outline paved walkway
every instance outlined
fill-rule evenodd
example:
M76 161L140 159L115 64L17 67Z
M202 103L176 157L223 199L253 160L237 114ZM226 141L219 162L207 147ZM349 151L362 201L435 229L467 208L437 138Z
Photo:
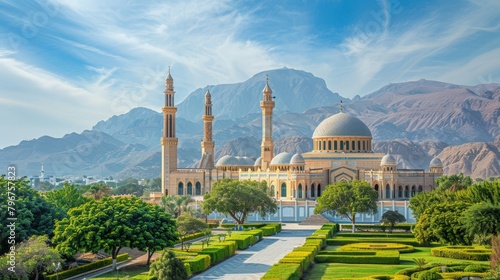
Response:
M220 279L227 280L235 279L240 280L249 280L260 279L268 270L272 265L276 263L296 246L301 246L304 242L306 237L312 234L320 226L300 226L296 224L286 224L281 232L273 236L267 236L261 241L246 250L241 251L237 251L236 255L192 278L192 280Z

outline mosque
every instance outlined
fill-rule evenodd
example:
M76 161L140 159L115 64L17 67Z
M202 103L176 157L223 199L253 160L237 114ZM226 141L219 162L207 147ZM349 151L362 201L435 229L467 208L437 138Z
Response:
M379 194L378 204L380 208L376 215L360 215L356 220L360 222L378 222L382 214L388 210L396 210L404 214L408 222L412 222L411 211L408 207L408 201L415 193L430 191L436 187L435 179L443 175L443 166L438 157L431 160L428 171L421 169L398 169L396 161L392 155L372 152L372 135L370 129L359 119L342 111L323 120L315 129L312 136L314 150L300 154L294 154L283 152L275 155L272 135L274 102L271 88L267 77L260 103L262 113L262 131L261 154L257 159L230 155L224 155L215 162L214 153L215 143L212 137L212 125L213 121L211 95L209 91L205 94L203 119L204 125L204 134L201 143L201 158L198 168L183 169L177 167L176 108L174 102L174 82L170 70L166 80L165 97L165 105L162 109L163 113L163 135L161 139L162 155L162 190L164 195L189 195L199 202L204 194L210 191L213 183L222 178L230 178L242 180L253 180L266 183L269 195L278 200L279 210L277 214L268 216L266 220L291 221L301 221L314 214L315 199L320 196L327 186L339 181L366 180ZM255 215L248 218L258 220L259 216ZM341 217L333 217L341 221Z

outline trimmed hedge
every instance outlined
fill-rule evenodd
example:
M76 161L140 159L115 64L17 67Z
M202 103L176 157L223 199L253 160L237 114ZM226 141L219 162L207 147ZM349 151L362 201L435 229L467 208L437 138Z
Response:
M389 231L391 227L389 226L382 225L378 224L374 225L360 224L358 224L355 226L357 230L374 231L378 231L382 232ZM407 231L411 231L413 227L414 228L415 224L398 224L393 227L393 230ZM352 230L352 225L350 224L342 224L342 230Z
M97 269L107 266L112 264L112 259L113 258L109 257L98 261L83 265L70 269L62 271L58 273L59 277L60 280L64 279L84 273ZM117 256L117 262L121 262L129 259L129 257L128 253L124 253L126 254L121 254ZM46 275L46 280L55 280L57 276L56 274Z
M302 275L300 267L300 264L296 263L280 263L273 265L265 274L261 279L270 280L299 280Z
M194 257L187 259L183 259L183 262L190 265L191 271L193 273L197 273L201 272L205 270L209 267L211 262L210 259L210 255L201 254Z
M281 224L275 223L271 224L267 224L266 226L259 228L263 231L263 235L265 236L268 236L273 235L281 231Z
M210 259L211 265L217 264L229 256L227 254L227 249L223 247L208 247L197 253L201 255L206 255L210 256Z
M340 235L331 238L326 240L326 244L329 245L339 246L346 245L354 243L389 243L395 240L393 238L373 237L344 237ZM417 246L421 246L416 240L415 238L398 238L397 241L399 243L419 247Z
M486 247L482 246L445 246L443 247L432 248L431 252L433 256L444 257L448 258L468 260L487 261L490 259L491 249L487 249Z
M414 251L414 247L410 245L395 243L353 243L351 244L345 245L340 248L340 251L354 251L375 250L380 251L387 250L396 250L400 252L398 253L407 253L412 252Z
M187 235L184 237L183 238L184 242L188 241L202 237L207 236L205 235L211 234L211 229L210 231L202 232L198 232L193 234Z
M479 264L473 264L469 265L462 270L465 272L478 272L482 273L483 272L487 272L491 270L491 268L489 265Z
M369 251L365 252L361 251L356 252L357 254L351 254L354 252L328 252L322 251L314 258L315 262L320 263L331 263L336 262L341 263L364 264L400 264L400 255L398 251Z
M258 229L254 229L256 230L249 230L241 232L239 233L242 235L248 235L259 236L259 240L258 241L262 240L263 236L264 236L262 230ZM254 243L258 242L256 241L258 240L254 240Z
M478 277L483 278L489 275L488 274L487 272L482 273L474 272L447 272L445 273L440 273L441 276L446 279L451 279L460 280L464 277Z
M234 234L229 237L226 237L225 241L235 241L237 244L238 248L236 249L241 250L247 249L250 245L254 243L254 236L252 235L238 235Z

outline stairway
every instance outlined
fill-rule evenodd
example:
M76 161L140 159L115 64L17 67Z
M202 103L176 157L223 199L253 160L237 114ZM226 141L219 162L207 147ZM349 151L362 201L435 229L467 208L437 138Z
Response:
M320 214L315 214L311 216L302 221L299 225L322 225L326 223L329 223L330 221L322 215Z

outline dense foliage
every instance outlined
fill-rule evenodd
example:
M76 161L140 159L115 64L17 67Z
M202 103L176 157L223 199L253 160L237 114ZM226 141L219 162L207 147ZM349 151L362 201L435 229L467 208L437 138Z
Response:
M208 226L205 222L200 219L194 217L188 213L182 213L177 219L177 227L179 235L181 242L181 249L184 249L184 244L185 238L189 235L199 232L208 230Z
M170 216L157 206L148 204L137 198L117 198L105 197L101 200L92 200L78 207L70 209L68 218L63 219L57 223L53 240L59 251L68 255L73 255L79 250L96 253L101 249L107 251L115 261L121 248L128 247L148 251L150 257L154 251L173 245L178 238L175 222Z
M77 187L72 184L65 183L62 189L54 190L46 193L45 196L46 200L57 208L61 210L65 215L70 209L81 205L89 201L89 197L84 197L81 192Z
M252 212L258 212L263 219L268 213L272 214L277 211L277 206L275 201L267 195L257 181L240 181L226 178L218 181L214 184L211 192L204 195L203 209L204 213L208 214L215 211L229 215L239 224L243 224L248 214Z
M391 233L396 223L406 222L406 218L401 214L398 211L388 210L382 216L381 222L385 225L390 225L390 231Z
M5 226L14 222L15 231L12 231L7 228L0 231L0 254L6 253L11 246L17 244L29 238L34 235L52 235L54 228L54 221L62 218L62 212L58 211L56 207L49 203L35 190L30 187L29 182L24 178L9 181L4 176L0 176L0 191L2 194L0 197L0 219L5 222ZM17 218L17 220L8 220L8 218ZM11 239L11 232L16 232ZM12 201L11 206L7 201Z
M368 213L373 214L377 212L377 207L376 203L378 198L377 192L372 188L368 182L363 181L354 180L350 182L341 181L332 185L328 185L322 195L317 200L318 203L315 209L315 213L320 213L324 211L331 212L349 219L352 223L352 232L355 232L355 215L358 213Z
M497 235L500 231L500 180L492 181L483 181L472 184L470 178L461 175L442 176L437 180L439 187L431 192L418 194L411 198L410 207L417 221L415 228L415 236L422 245L435 241L452 244L471 244L475 239L477 243L489 243L490 236Z
M165 251L161 257L154 262L151 266L149 273L150 279L155 280L165 279L174 280L183 280L188 279L188 273L185 267L183 262L179 259L175 257L175 254L171 251Z

